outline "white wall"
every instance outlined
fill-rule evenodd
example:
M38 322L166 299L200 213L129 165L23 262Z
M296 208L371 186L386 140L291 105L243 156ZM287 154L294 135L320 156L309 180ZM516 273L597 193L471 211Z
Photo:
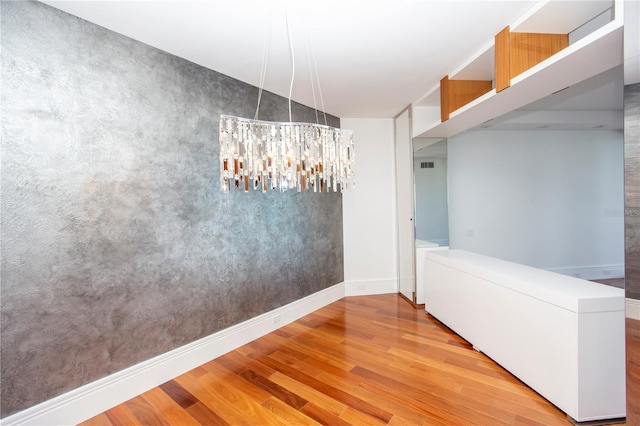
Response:
M356 187L353 191L343 193L343 203L344 273L346 295L388 293L397 292L396 232L394 144L393 119L341 119L341 128L354 130Z
M536 267L579 276L586 279L623 277L624 252L623 233L623 141L621 131L585 131L474 131L450 138L448 142L449 177L450 242L452 248L467 250Z

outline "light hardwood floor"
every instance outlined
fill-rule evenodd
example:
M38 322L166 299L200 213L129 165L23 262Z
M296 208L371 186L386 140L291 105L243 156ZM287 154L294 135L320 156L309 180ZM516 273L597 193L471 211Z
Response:
M484 355L473 350L469 344L436 320L394 294L345 298L317 311L86 421L82 425L245 425L302 424L349 425L571 425L565 414Z

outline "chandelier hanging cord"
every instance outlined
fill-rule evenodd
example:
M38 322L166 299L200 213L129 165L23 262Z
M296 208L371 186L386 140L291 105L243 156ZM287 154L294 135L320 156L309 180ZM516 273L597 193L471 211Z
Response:
M259 116L259 110L266 74L269 53L270 49L271 29L271 21L269 18L269 25L264 28L266 33L264 39L263 51L262 56L259 86L257 105L254 120L258 120Z
M319 124L318 110L316 98L315 93L315 88L313 70L311 63L311 58L310 51L312 47L309 40L308 21L305 15L305 46L306 50L307 62L310 77L311 87L313 102L314 111L316 119L316 124ZM326 125L326 119L325 122Z
M320 82L319 75L317 67L317 63L315 55L315 51L313 49L313 45L311 42L311 48L309 49L313 58L314 68L315 66L315 72L320 99L321 103L321 107L322 113L324 117L324 124L327 125L327 119L324 105L321 87ZM315 95L314 97L314 103L315 101ZM312 86L313 88L313 84L312 82Z
M293 122L292 118L292 114L291 103L293 87L295 75L295 57L294 53L292 35L290 26L289 17L288 4L285 8L285 16L287 28L287 32L289 44L292 63L292 72L289 93L288 101L289 111L289 122Z

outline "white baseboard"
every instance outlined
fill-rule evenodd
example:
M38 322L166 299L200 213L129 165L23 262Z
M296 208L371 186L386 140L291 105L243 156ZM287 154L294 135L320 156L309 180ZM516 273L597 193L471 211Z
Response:
M602 265L582 267L547 268L543 269L565 275L572 276L587 280L612 279L625 277L624 264L617 264L615 265Z
M626 317L631 319L640 320L640 300L628 298L626 298L625 309Z
M344 297L346 292L344 282L331 287L236 325L113 374L0 420L2 426L17 425L66 425L80 423L207 362Z
M345 296L372 295L379 294L398 293L397 279L379 279L377 280L365 280L349 281L345 282Z

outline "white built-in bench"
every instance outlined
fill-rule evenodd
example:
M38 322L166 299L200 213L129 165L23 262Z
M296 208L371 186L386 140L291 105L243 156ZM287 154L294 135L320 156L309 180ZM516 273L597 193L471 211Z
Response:
M624 290L460 250L426 252L425 257L424 277L417 277L425 286L425 310L554 404L577 422L623 418L626 413L625 380L625 305Z

